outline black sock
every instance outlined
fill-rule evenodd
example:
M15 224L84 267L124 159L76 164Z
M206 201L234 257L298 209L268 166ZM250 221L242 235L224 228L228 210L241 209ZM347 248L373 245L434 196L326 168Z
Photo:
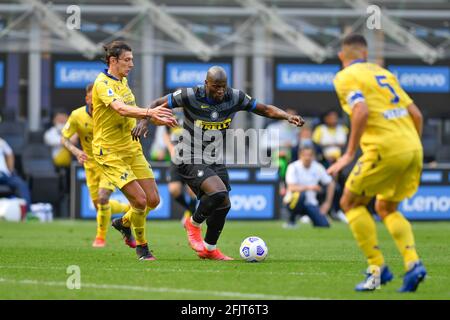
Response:
M206 219L209 213L211 213L207 211L210 209L207 203L208 196L207 195L203 195L200 200L199 206L197 208L194 212L192 216L193 221L199 224L203 223Z
M228 192L218 192L214 194L210 195L204 194L200 199L199 205L194 213L192 217L193 221L199 224L203 223L206 219L209 216L214 212L216 208L223 204L224 200L228 197Z
M221 233L225 223L227 215L231 207L227 206L222 208L216 209L214 213L208 217L206 221L207 225L207 229L206 234L204 240L207 244L216 245Z

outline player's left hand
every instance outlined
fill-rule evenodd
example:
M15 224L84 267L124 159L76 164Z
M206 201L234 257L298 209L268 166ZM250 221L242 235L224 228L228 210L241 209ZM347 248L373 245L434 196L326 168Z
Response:
M138 141L142 135L145 139L147 136L149 131L148 128L148 124L147 120L144 119L137 122L139 123L133 128L131 132L132 138L133 140Z
M303 126L305 122L303 118L301 116L297 115L290 115L288 119L288 122L297 126L298 127L299 127Z
M340 158L332 165L327 169L327 173L330 175L334 176L338 174L341 170L352 162L354 158L355 157L347 153L346 153Z

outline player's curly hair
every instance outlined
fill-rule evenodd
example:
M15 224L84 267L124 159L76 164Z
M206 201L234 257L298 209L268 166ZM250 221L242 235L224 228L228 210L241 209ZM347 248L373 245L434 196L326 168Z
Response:
M131 47L126 43L124 41L116 40L112 42L103 46L104 51L105 51L104 61L109 67L110 58L113 57L119 58L123 51L132 51Z

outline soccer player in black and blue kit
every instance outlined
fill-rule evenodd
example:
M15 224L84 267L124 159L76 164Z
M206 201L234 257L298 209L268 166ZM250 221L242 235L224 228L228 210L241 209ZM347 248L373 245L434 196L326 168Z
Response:
M221 133L223 146L227 130L236 112L241 111L247 111L272 119L285 120L294 125L301 126L305 123L299 115L292 115L274 106L261 103L241 91L227 86L227 75L224 69L218 66L212 66L207 73L205 84L192 88L183 88L167 95L152 102L151 107L165 106L169 108L182 108L184 113L184 121L183 125L185 132L183 139L178 145L183 154L178 154L177 171L185 183L187 183L200 201L196 210L190 219L186 219L184 226L187 232L190 246L195 250L200 258L215 260L234 260L225 255L216 247L217 242L225 223L226 216L231 207L229 196L230 187L228 173L223 161L218 161L213 151L210 156L205 154L205 149L213 149L210 145L217 143L216 139L209 139L201 138L206 136L210 137L219 132ZM136 138L145 132L147 125L144 119L132 133ZM207 228L204 240L202 239L201 224L206 220ZM198 130L201 130L200 141L198 139Z

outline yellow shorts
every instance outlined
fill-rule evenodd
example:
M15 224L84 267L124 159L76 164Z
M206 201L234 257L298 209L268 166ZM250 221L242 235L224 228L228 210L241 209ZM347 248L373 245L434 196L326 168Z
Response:
M92 200L98 199L98 193L99 189L107 189L112 191L116 190L115 189L114 185L108 181L102 172L101 167L98 165L86 168L85 166L86 183Z
M116 187L121 189L128 183L137 179L155 179L150 165L145 158L141 150L136 152L112 153L101 155L94 155L95 159L101 168L102 172L108 181L112 183Z
M366 152L360 157L351 172L346 182L345 187L355 194L372 197L377 195L377 199L398 202L410 197L417 191L420 182L423 160L423 155L422 150L414 150L397 155L385 158L381 158L378 152Z

